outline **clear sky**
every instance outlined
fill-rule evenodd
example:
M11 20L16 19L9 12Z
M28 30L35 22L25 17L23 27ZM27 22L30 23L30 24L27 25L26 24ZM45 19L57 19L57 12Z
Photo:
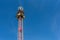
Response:
M25 13L24 26L24 40L60 40L60 0L23 0L22 3L23 8L24 6L24 13L25 11L24 15ZM17 40L17 30L18 26L17 22L16 15L18 8L20 0L0 0L0 40Z

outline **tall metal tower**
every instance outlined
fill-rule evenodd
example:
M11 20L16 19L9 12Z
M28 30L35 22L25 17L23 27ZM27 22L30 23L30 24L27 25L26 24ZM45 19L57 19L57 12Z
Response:
M17 40L23 40L23 24L24 12L22 7L19 7L18 10L17 14L18 24L18 35Z
M23 7L21 7L22 5L22 1L24 0L19 0L19 4L20 8L19 6L17 14L16 16L18 20L18 35L17 40L23 40L23 25L24 13Z

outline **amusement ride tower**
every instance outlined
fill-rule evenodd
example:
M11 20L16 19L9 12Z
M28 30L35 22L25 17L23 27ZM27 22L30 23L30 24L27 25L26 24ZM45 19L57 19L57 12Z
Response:
M18 20L18 35L17 40L23 40L23 25L24 13L23 7L20 6L18 9L17 15L16 16Z

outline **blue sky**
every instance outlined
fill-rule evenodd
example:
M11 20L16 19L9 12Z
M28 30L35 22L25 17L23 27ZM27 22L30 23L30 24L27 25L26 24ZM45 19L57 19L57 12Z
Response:
M24 40L60 40L60 0L22 0L22 3L21 3L24 8L24 13L25 11L24 15L25 13L24 26ZM18 9L19 3L20 5L20 0L0 0L0 40L17 40L17 30L18 26L17 22L16 15Z

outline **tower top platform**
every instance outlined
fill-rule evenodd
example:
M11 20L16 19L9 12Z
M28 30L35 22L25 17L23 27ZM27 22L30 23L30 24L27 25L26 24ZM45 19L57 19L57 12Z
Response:
M24 18L24 14L23 7L18 7L17 17L19 20L20 16L22 18Z

